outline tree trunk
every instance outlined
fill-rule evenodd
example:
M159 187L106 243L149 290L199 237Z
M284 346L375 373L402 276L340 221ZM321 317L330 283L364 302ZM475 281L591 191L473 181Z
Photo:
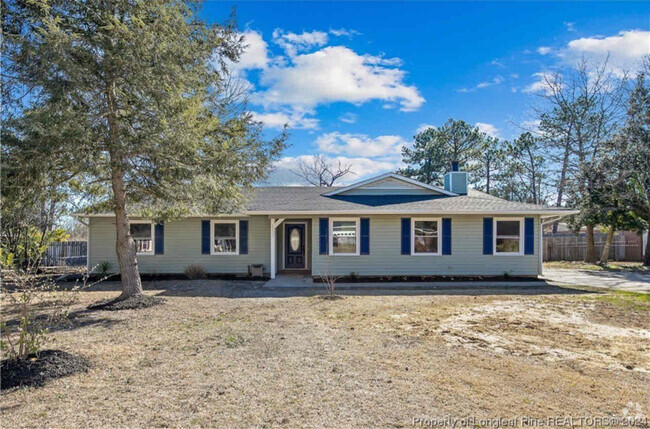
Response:
M600 260L600 264L605 265L608 263L609 251L612 243L615 230L614 226L613 225L608 228L606 240Z
M648 233L647 231L648 239L645 244L645 256L643 259L643 263L646 267L650 267L650 227L648 227Z
M130 234L130 225L126 205L126 185L124 181L124 161L123 156L119 149L119 130L117 114L118 108L116 100L116 89L114 80L109 80L107 86L106 93L109 110L107 115L110 143L109 156L110 154L111 182L114 199L114 208L116 223L116 252L121 275L122 293L116 300L123 300L132 296L141 295L143 291L138 267L135 243Z
M587 244L585 262L590 263L595 263L596 261L595 251L594 232L594 224L590 224L586 226L587 234Z
M120 171L113 169L112 176L112 186L114 194L115 203L116 233L116 252L121 275L122 293L117 300L122 300L134 296L142 294L142 287L137 260L135 243L131 236L129 219L126 210L126 190L123 177Z

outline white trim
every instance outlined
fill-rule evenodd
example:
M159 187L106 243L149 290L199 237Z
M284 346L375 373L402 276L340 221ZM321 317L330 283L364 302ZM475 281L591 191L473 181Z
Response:
M500 256L519 256L524 255L524 217L499 217L497 218L493 218L493 255ZM496 244L497 238L497 221L519 221L519 252L497 252Z
M345 187L323 194L325 196L331 196L340 194L362 186L382 180L387 178L391 178L408 183L449 196L457 196L458 194L433 185L426 184L422 182L393 173L386 173L381 175L367 179Z
M210 254L216 256L239 255L240 249L240 241L239 220L212 220L210 224ZM214 248L214 224L232 224L234 223L236 227L235 232L236 252L216 252Z
M442 234L441 227L442 225L441 218L435 218L430 217L426 218L411 218L411 256L441 256L441 247L442 243L441 238ZM415 253L415 221L435 221L437 224L437 252L423 252Z
M307 270L309 265L308 264L308 254L309 254L307 246L308 240L308 226L306 221L293 221L288 219L283 222L282 235L282 243L283 241L282 250L282 270ZM301 224L305 226L304 231L304 240L305 262L305 268L286 268L286 260L285 256L286 252L286 224Z
M262 215L272 217L282 216L309 217L317 216L356 215L382 214L389 215L401 215L405 216L414 215L427 215L433 213L440 215L503 215L527 216L534 215L540 215L543 217L566 216L580 213L578 210L542 210L516 211L497 211L475 210L435 210L429 209L418 212L407 210L382 210L361 209L357 210L316 210L294 211L249 211L237 214L227 215L227 217L247 217L257 215ZM95 215L81 214L72 214L73 217L114 217L114 214L99 214ZM186 218L198 218L203 219L214 217L214 215L196 216L186 216Z
M329 256L360 256L360 218L356 217L338 217L336 218L329 218L329 229L328 233L329 245ZM334 253L333 244L333 221L354 221L356 226L355 231L356 253Z
M130 229L130 225L139 224L149 224L151 228L151 240L152 246L151 251L147 252L137 252L136 250L136 255L154 255L155 253L155 233L154 224L152 221L144 220L132 220L130 221L129 222L129 227ZM131 239L134 239L133 238L130 230L129 233L131 235Z

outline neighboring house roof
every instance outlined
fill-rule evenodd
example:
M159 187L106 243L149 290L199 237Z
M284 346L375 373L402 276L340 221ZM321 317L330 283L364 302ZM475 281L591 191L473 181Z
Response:
M459 195L439 187L426 184L393 173L389 173L345 187L281 186L255 187L251 193L244 211L234 215L272 215L279 216L365 214L486 214L499 215L534 214L546 216L560 216L577 213L575 210L509 201L469 188L467 195ZM80 213L75 215L80 217L113 216L113 214L96 214L92 215Z

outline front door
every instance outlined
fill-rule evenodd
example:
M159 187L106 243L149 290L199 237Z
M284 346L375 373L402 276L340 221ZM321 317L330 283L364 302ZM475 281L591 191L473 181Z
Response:
M285 225L285 269L305 269L305 224L293 224L289 223Z

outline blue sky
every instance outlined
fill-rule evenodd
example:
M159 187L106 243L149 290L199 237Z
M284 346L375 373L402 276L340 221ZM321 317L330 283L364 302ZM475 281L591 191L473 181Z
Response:
M570 68L578 58L602 59L609 54L611 67L620 70L633 68L643 54L650 54L650 3L478 2L246 2L206 2L203 12L209 21L223 21L235 5L239 30L245 35L248 46L240 64L235 66L240 77L249 85L251 109L265 125L268 135L273 135L284 122L291 126L290 146L269 180L269 184L296 183L298 178L290 173L299 159L318 153L352 164L356 174L347 178L348 183L400 167L400 147L410 144L418 128L426 125L439 126L449 118L463 119L489 133L509 140L519 133L518 125L531 125L531 105L539 102L535 93L543 90L539 83L540 74Z

